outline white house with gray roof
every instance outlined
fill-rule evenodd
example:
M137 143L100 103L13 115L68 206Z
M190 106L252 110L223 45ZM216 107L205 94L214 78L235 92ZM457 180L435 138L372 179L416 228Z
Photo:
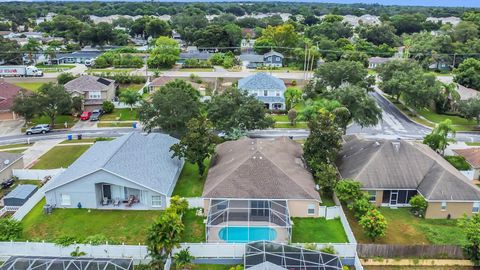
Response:
M286 87L284 81L280 79L268 74L263 72L260 72L253 75L243 78L238 81L238 88L246 91L251 95L255 96L258 100L262 101L267 109L276 110L285 110L285 101L284 94Z
M137 210L162 209L166 207L167 198L171 195L185 162L177 158L173 158L169 148L179 140L165 134L152 133L145 136L139 133L130 133L112 141L97 142L65 171L54 179L45 194L47 203L58 208L78 208L76 207L99 209L133 209Z

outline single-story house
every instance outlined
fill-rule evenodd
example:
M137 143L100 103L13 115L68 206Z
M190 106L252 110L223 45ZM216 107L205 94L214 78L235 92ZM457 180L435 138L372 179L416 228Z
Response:
M170 147L179 141L169 135L158 133L151 133L147 135L133 132L111 141L97 142L90 148L66 170L53 179L45 193L46 203L58 208L74 208L78 207L98 209L131 209L142 210L165 209L167 202L167 198L170 197L183 167L184 161L177 158L172 158Z
M153 92L158 90L163 86L172 81L179 78L169 77L171 76L161 76L159 77L154 79L148 86L148 88L149 92ZM204 95L206 90L206 86L203 84L199 84L194 82L186 81L188 83L194 88L199 91L202 95Z
M479 212L480 206L480 189L473 184L447 161L426 145L420 143L401 140L368 140L359 138L355 136L346 136L342 151L338 154L337 167L342 178L349 178L360 182L363 190L369 193L371 202L378 206L400 207L409 205L410 198L418 194L424 197L429 204L425 214L426 218L457 218Z
M255 96L258 100L262 101L267 109L276 110L285 110L285 99L284 94L286 87L284 81L280 79L268 74L263 72L260 72L253 75L243 78L238 81L238 88L246 91L251 95Z
M241 42L240 47L242 52L252 52L254 47L255 39L245 39L245 38L241 40Z
M450 64L444 61L439 60L439 61L434 62L430 64L428 68L431 70L443 71L447 71L451 70L451 68Z
M24 167L23 159L23 155L15 153L1 152L0 153L0 182L2 182L8 179L12 178L14 169L23 169Z
M13 190L6 195L3 199L3 205L6 206L16 206L18 207L23 205L37 190L37 185L26 184L24 185L19 185Z
M272 50L272 51L269 52L262 55L254 54L255 53L245 54L241 54L238 58L242 63L242 65L248 68L253 69L260 67L266 66L273 67L282 67L284 58L283 54L276 52Z
M27 94L28 91L20 87L13 84L7 82L2 78L0 78L0 120L13 120L17 118L16 114L12 110L13 103L15 98L18 94Z
M218 145L211 163L206 180L202 196L204 200L204 212L207 216L207 241L246 242L254 240L274 240L278 242L289 242L291 235L291 224L290 217L319 217L320 196L316 188L313 177L303 162L303 150L301 145L286 137L271 139L253 139L244 137L236 141L228 141ZM259 230L258 239L246 232L251 230Z
M182 64L188 59L195 59L204 61L209 60L212 55L214 55L210 52L205 50L200 51L196 46L190 46L186 48L185 52L181 52L178 60L177 63Z
M59 54L56 59L52 59L51 62L53 64L79 64L92 63L98 56L102 54L102 52L100 51L77 51L72 53L64 54Z
M84 110L90 111L96 109L101 109L103 101L112 101L115 97L115 92L117 87L114 80L98 77L91 75L84 75L68 82L64 85L65 89L73 96L79 96L83 97L84 103Z
M394 60L394 58L374 57L370 57L368 60L368 68L370 69L374 69L378 67L383 64L388 62Z
M473 171L473 176L472 180L480 180L480 147L471 147L473 148L457 149L452 149L452 152L457 155L460 156L464 157L466 161L471 167Z

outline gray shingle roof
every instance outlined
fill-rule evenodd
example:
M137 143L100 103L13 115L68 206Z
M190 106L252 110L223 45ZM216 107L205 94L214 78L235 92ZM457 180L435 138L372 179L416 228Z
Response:
M246 61L250 62L263 63L264 61L264 57L263 55L251 54L243 54L239 56L240 61Z
M285 91L286 87L284 82L280 79L268 74L263 72L260 72L253 75L243 78L238 81L238 88L245 90L276 90Z
M471 184L468 179L443 158L425 145L416 142L380 140L375 141L360 139L354 136L347 139L337 159L337 165L342 177L354 179L362 183L362 187L368 189L414 189L419 191L427 200L434 201L446 200L469 201L480 201L480 189Z
M268 97L262 96L256 96L257 99L265 103L281 103L285 102L285 98L280 96L279 97L275 96L266 96Z
M33 193L37 190L37 186L35 185L27 184L25 185L19 185L13 190L4 197L5 198L11 198L26 199Z
M269 53L264 54L264 57L268 57L274 55L278 56L282 58L284 58L284 55L278 52L271 50L273 51L267 52Z
M167 134L153 133L145 136L139 133L133 132L112 141L97 142L67 169L62 174L55 178L51 190L82 177L93 172L100 170L111 172L121 177L160 193L167 195L172 189L183 166L183 161L176 158L171 159L170 147L179 141Z
M381 64L386 63L395 59L391 58L377 57L372 57L368 59L369 64L370 63L374 63Z
M7 168L16 161L21 158L22 158L22 154L11 153L5 152L1 152L0 150L0 172Z
M191 59L208 60L212 55L212 54L208 52L183 52L185 53L180 53L180 59Z
M90 75L84 75L80 77L66 83L64 86L66 90L71 92L74 91L80 92L89 91L107 91L112 83L116 81L108 79Z
M309 199L320 200L320 196L316 190L312 175L303 165L302 159L303 152L302 147L297 143L285 137L273 139L257 139L243 138L236 141L228 141L217 146L216 155L209 170L202 197L211 198L286 199Z

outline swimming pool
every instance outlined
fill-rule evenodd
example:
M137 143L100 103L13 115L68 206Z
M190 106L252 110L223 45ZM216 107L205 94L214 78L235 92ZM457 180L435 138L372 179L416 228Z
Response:
M272 241L276 239L277 233L275 229L267 227L223 227L219 232L219 238L227 242L244 243L252 241L256 241L263 240Z

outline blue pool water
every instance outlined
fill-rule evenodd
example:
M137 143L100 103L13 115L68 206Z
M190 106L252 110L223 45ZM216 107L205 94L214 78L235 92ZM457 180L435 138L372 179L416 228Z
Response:
M267 227L223 227L219 232L219 238L227 242L244 243L252 241L264 240L271 241L276 239L277 233L274 229Z

